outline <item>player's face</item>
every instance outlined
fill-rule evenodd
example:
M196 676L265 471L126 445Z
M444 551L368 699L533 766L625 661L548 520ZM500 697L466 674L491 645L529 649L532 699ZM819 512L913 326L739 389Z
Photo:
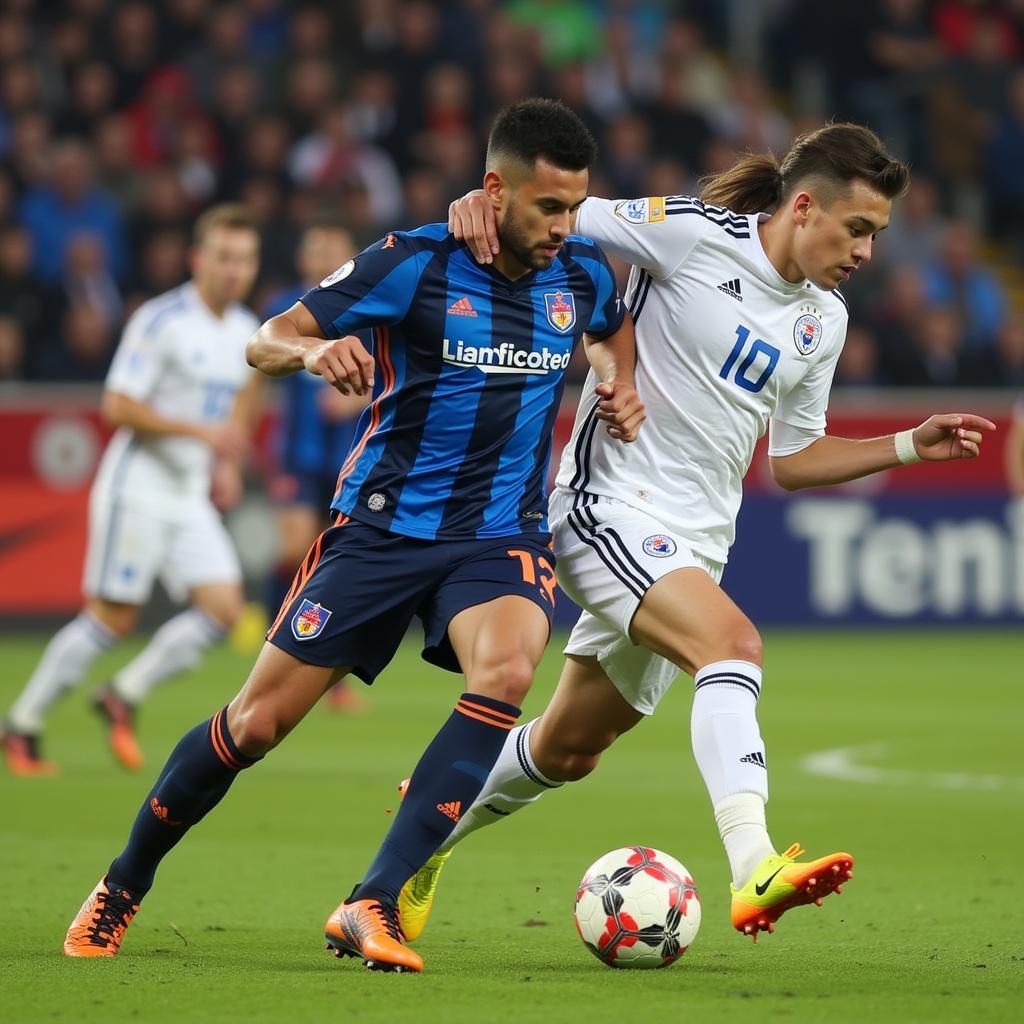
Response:
M312 227L307 230L303 236L298 259L299 267L304 283L313 286L343 265L355 255L355 248L352 240L347 231L338 228Z
M193 274L197 287L209 303L220 308L244 299L253 286L259 265L259 238L256 232L246 228L214 227L207 234L202 244L193 251Z
M571 233L573 216L586 197L589 175L588 170L574 171L559 168L538 158L529 177L518 181L506 180L501 195L503 206L498 212L498 233L502 250L510 255L526 270L545 270L552 264L567 236Z
M855 181L848 194L835 199L827 209L812 200L806 210L806 219L798 225L794 238L794 258L803 276L819 287L830 291L845 281L862 265L871 259L876 234L888 225L892 201L863 181Z

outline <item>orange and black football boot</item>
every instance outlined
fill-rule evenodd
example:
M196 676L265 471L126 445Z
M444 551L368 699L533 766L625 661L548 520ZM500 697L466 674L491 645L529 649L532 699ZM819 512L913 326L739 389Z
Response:
M64 955L72 957L112 957L118 953L125 931L139 909L139 899L128 889L108 887L106 875L90 894L69 926L63 946Z
M421 972L423 965L422 958L404 945L402 932L398 924L398 914L396 906L376 900L344 901L330 917L325 926L326 949L333 950L335 957L360 957L369 970L386 972Z
M99 689L92 697L92 707L108 725L108 744L116 759L129 771L138 771L143 767L144 758L136 736L135 725L136 708L118 695L111 684L107 684Z
M12 774L22 777L48 777L57 774L58 770L56 763L44 759L41 753L39 736L20 732L5 724L0 734L7 765Z

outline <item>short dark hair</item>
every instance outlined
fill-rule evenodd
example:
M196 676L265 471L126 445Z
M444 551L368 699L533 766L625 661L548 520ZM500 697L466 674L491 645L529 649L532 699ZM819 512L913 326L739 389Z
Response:
M242 203L224 203L208 208L198 217L193 228L193 245L201 246L210 232L218 228L250 230L258 234L257 223L251 210Z
M578 115L561 101L542 98L530 98L510 105L501 110L494 121L488 141L486 164L489 171L500 157L512 157L532 168L538 159L543 158L560 169L578 171L587 169L596 158L597 148L593 137Z

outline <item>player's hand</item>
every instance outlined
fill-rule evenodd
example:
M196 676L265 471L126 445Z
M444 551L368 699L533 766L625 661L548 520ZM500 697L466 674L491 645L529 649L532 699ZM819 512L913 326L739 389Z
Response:
M456 239L465 241L477 262L484 264L491 264L499 249L495 212L493 206L481 188L470 192L449 205L448 228Z
M932 416L913 431L914 447L923 461L939 462L975 458L979 456L984 433L994 431L997 426L988 419L972 414L942 414Z
M308 372L322 377L342 394L347 395L352 391L357 395L364 395L373 390L375 361L357 337L347 336L342 338L325 340L318 339L316 344L307 349L303 357L304 366Z
M201 427L199 433L200 438L210 445L217 457L238 460L246 453L249 441L246 432L236 424L229 422Z
M610 436L624 443L630 443L637 439L640 428L646 417L646 410L633 385L616 380L599 383L595 390L599 398L596 417L608 424L607 429Z
M242 474L238 462L232 459L220 458L215 461L211 477L211 501L219 511L224 512L235 506L241 498L243 490Z

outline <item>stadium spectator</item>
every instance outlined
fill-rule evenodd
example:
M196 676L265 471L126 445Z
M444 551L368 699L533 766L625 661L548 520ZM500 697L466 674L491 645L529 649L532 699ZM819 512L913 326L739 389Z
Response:
M118 276L125 265L125 250L120 213L113 199L93 183L90 152L81 141L65 140L55 146L52 155L52 166L48 183L31 190L23 197L18 216L33 237L34 271L45 281L54 282L61 276L71 238L82 232L90 232L102 240L109 269Z
M31 275L32 241L25 229L15 224L10 224L0 228L0 315L14 319L19 325L24 336L31 341L28 362L30 375L37 376L30 371L37 365L38 357L57 342L57 328L63 303L59 293L55 288L45 285Z
M939 256L925 271L925 291L930 302L952 307L962 319L966 348L976 352L993 347L1006 314L1006 298L995 276L979 262L977 254L977 233L967 221L958 221L949 225L945 232Z
M1017 69L1008 86L1005 106L989 142L985 162L987 178L989 206L989 227L994 236L1012 243L1018 262L1024 262L1024 174L1020 173L1024 165L1024 69Z
M16 380L24 377L25 352L26 354L25 335L22 326L14 317L0 314L0 381Z

